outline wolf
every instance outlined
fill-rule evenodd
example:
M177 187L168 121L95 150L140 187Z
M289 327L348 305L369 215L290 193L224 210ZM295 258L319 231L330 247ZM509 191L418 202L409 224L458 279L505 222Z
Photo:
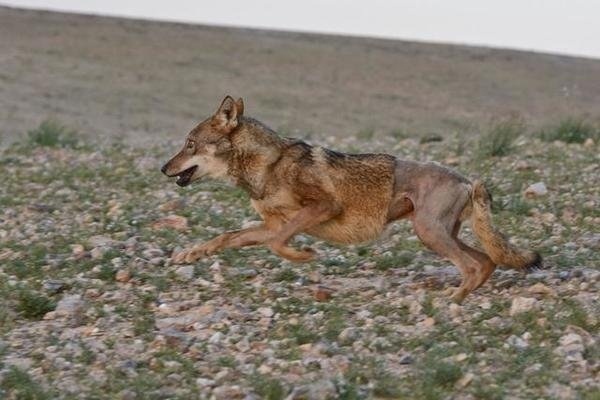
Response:
M437 164L399 159L389 154L346 154L290 138L284 138L256 119L244 116L244 101L226 96L214 114L199 124L187 135L183 148L162 167L161 171L169 177L177 177L176 183L182 187L206 177L228 181L244 189L249 195L251 204L263 220L260 225L224 233L205 243L195 245L172 256L173 263L191 263L225 249L262 244L279 256L294 262L307 262L316 256L312 248L295 248L288 243L296 235L302 233L330 242L344 244L367 242L376 239L388 224L401 219L410 219L418 237L424 245L458 267L462 278L460 286L453 291L451 299L460 304L468 294L484 284L499 264L526 271L543 266L539 253L517 248L491 224L490 194L480 181L472 181L454 171ZM458 236L462 223L471 220L473 231L484 249L480 251L464 243Z

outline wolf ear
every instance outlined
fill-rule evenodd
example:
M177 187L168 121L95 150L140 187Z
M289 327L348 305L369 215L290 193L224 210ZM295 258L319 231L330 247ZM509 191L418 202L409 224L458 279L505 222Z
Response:
M244 103L242 98L238 98L237 102L236 100L236 105L237 109L238 117L242 116L244 112Z
M239 107L236 101L230 96L226 96L216 113L215 118L219 121L221 125L229 131L234 129L238 124L238 117L242 115L239 111ZM243 102L242 104L242 114L243 112Z

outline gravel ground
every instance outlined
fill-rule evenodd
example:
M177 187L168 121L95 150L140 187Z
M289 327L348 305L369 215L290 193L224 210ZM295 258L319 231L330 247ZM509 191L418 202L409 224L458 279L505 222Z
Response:
M405 158L440 161L472 175L485 177L494 195L496 224L520 244L541 250L548 268L525 276L513 270L499 270L461 306L449 302L447 291L460 280L456 269L421 246L407 221L393 225L382 240L360 246L334 247L325 243L312 244L320 253L318 260L304 265L291 264L260 248L227 251L192 265L171 265L169 258L174 250L257 220L243 191L210 181L179 189L158 172L175 145L140 149L115 144L97 148L63 141L51 148L26 142L8 148L1 154L0 217L0 340L0 398L15 399L209 399L353 399L378 398L453 399L598 399L600 395L599 305L600 259L600 162L598 147L592 139L582 144L543 142L531 135L518 138L513 149L505 157L481 157L475 141L453 136L420 141L397 137L358 137L322 139L320 143L347 151L388 151ZM308 236L297 240L312 243Z

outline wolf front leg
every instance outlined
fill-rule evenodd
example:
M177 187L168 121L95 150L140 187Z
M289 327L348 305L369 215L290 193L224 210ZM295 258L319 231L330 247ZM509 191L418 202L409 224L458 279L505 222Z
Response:
M301 250L297 250L291 247L287 244L290 239L297 234L320 224L334 217L340 213L341 209L332 202L323 202L309 205L298 211L294 217L277 231L274 236L268 243L269 248L276 254L293 262L305 262L311 260L315 254L314 250L306 247Z
M194 262L201 258L209 256L218 252L226 248L234 248L255 245L267 242L273 236L273 232L267 229L264 224L241 230L230 231L220 235L205 243L195 245L187 249L172 256L172 261L177 264Z

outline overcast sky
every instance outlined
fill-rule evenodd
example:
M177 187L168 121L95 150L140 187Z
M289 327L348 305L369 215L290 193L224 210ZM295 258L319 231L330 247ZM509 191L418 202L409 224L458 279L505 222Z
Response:
M302 31L323 32L441 42L473 44L577 55L600 58L600 0L367 0L307 0L297 1L275 0L181 0L159 1L127 0L0 0L2 4L26 7L189 22Z

